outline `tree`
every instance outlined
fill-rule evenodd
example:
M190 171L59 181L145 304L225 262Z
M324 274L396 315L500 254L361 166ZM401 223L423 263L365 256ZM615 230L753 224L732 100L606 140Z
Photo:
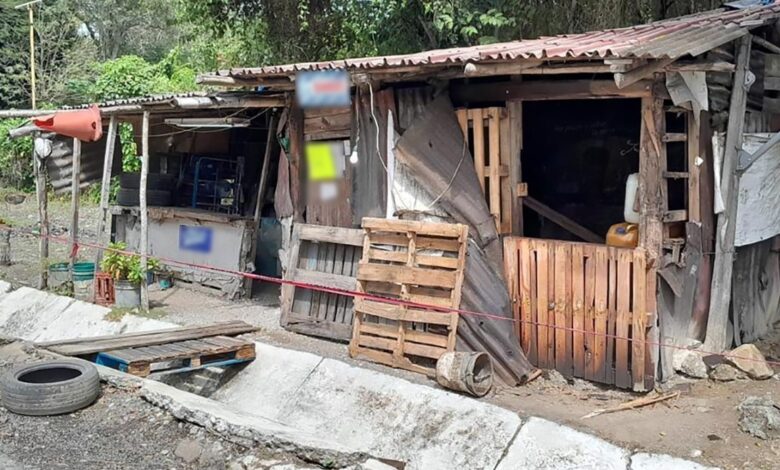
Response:
M0 3L0 109L19 107L26 107L29 102L27 90L29 81L29 58L28 33L26 17L24 13Z

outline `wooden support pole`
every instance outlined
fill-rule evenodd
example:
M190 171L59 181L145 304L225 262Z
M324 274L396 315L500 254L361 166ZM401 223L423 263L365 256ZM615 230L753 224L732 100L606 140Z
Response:
M39 271L38 288L43 290L48 288L49 241L48 201L47 196L47 174L46 165L44 160L45 156L39 156L33 149L33 163L35 180L39 230L40 235L39 240Z
M774 54L780 54L780 47L762 38L757 36L753 36L751 41L757 45L762 47L768 51Z
M69 281L73 284L73 271L77 256L78 236L79 228L78 224L79 220L80 185L81 163L81 140L74 138L73 141L72 167L71 205L70 247L69 272Z
M742 148L744 121L747 99L746 77L749 72L752 36L748 34L739 39L735 75L734 73L721 179L721 191L726 202L725 211L717 216L716 245L711 288L712 293L704 348L718 353L731 347L732 339L728 332L729 310L731 299L732 276L734 257L737 207L738 203L738 158Z
M112 170L118 126L118 120L116 116L111 116L106 138L102 178L101 185L100 212L100 217L98 221L98 232L99 244L106 244L110 239L111 222L109 211L109 204ZM102 256L102 250L98 250L96 261L99 262ZM108 236L105 235L107 230Z
M554 223L587 242L601 244L605 242L604 238L598 235L564 215L535 199L527 195L522 201L524 205L538 214Z
M143 276L141 283L141 307L143 311L149 311L148 286L146 280L146 275L148 264L148 222L147 199L147 180L149 168L149 131L150 111L145 111L143 115L142 126L142 160L139 189L139 206L141 221L140 252L140 263Z

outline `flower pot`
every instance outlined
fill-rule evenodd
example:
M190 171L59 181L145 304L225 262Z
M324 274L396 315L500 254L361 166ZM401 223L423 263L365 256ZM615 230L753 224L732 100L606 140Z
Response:
M126 307L131 308L140 306L141 302L141 295L140 286L125 280L114 280L115 306L120 307Z

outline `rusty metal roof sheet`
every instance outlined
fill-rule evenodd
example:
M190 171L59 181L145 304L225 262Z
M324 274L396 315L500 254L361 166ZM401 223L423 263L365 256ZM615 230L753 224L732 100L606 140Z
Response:
M100 108L107 108L119 106L134 105L143 105L148 106L169 104L178 98L195 97L212 96L206 92L183 92L181 93L171 93L118 99L105 101L96 105ZM65 110L72 109L85 109L91 107L93 104L82 104L73 106L64 106L60 108Z
M676 18L630 27L577 34L572 34L476 46L426 51L410 54L269 66L253 68L236 68L202 75L201 79L218 76L228 76L240 78L264 77L293 74L298 71L313 70L344 69L352 71L368 71L412 66L433 65L445 66L469 63L507 61L520 61L529 59L562 60L573 58L584 59L619 58L674 59L687 55L695 56L736 39L753 28L773 22L780 16L780 0L774 0L771 4L735 10L723 8Z

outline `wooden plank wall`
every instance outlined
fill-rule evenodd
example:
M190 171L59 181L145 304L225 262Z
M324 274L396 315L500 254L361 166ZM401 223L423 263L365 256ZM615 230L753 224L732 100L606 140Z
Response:
M541 368L555 369L569 377L576 377L638 391L652 389L654 381L652 368L645 366L652 347L647 345L647 270L645 254L641 249L625 249L593 244L513 237L504 239L507 278L521 344L531 363Z
M512 150L517 146L510 143L510 136L506 131L511 130L516 123L516 117L511 117L505 108L492 107L477 109L460 109L456 111L457 118L466 141L467 149L471 152L479 181L487 199L491 214L496 221L497 230L501 234L512 233L512 214L513 210L510 171Z
M468 239L468 229L466 225L366 218L362 220L365 233L362 258L358 270L357 291L445 308L459 308L460 304ZM392 304L358 297L355 301L355 317L349 351L351 357L362 356L379 363L429 375L433 374L436 361L445 351L454 351L459 317L457 312L438 311Z
M300 224L295 224L290 252L289 267L283 279L286 279L354 291L356 287L356 276L358 263L362 256L363 230ZM290 331L344 341L349 341L352 332L353 312L353 297L296 288L292 285L284 284L281 289L281 325Z

